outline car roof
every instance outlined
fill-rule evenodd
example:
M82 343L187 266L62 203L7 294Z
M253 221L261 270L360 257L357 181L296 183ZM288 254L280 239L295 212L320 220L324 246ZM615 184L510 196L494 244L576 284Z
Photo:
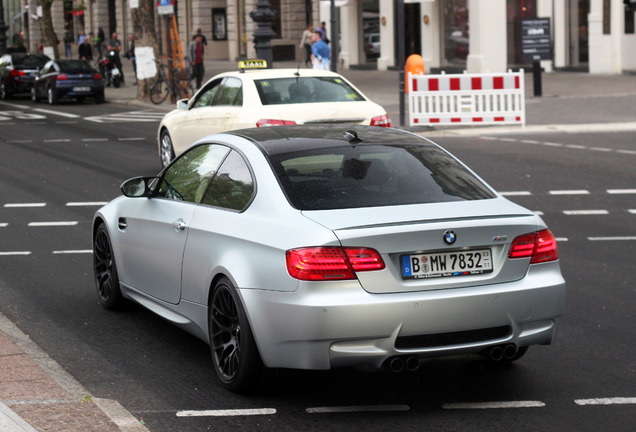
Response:
M347 144L360 146L373 145L401 144L435 146L432 142L413 133L397 129L358 125L351 124L347 125L341 124L337 125L297 125L266 127L246 129L226 132L224 134L240 136L254 142L266 156L319 148L340 147ZM350 141L344 135L349 132Z
M336 77L343 78L341 75L330 71L301 68L296 69L290 68L286 68L284 69L262 69L238 71L232 71L219 74L215 77L226 76L235 76L243 78L244 77L255 80L263 79L284 78L292 78L297 76L302 77Z

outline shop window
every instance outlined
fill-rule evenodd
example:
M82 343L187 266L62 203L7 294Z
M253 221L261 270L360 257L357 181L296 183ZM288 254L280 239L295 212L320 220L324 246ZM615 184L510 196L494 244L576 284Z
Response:
M521 55L521 30L520 25L521 19L530 18L536 18L536 0L507 0L507 61L509 65L518 65L522 64Z
M468 0L449 0L443 2L444 38L444 47L443 62L447 65L465 65L468 54L469 44L469 9Z
M624 22L625 34L634 34L635 32L635 24L634 20L635 16L635 11L625 10L625 18Z

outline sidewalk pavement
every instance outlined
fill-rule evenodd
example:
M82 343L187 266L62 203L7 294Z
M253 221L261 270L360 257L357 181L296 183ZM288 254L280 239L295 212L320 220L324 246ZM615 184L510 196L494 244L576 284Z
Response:
M94 397L5 317L0 313L0 432L64 431L68 432L83 431L107 432L114 431L137 432L147 431L142 421L135 418L116 401ZM596 76L583 73L554 72L542 74L543 96L533 97L532 75L526 74L526 126L503 126L448 128L409 128L426 136L441 134L452 135L509 134L528 132L565 132L636 131L636 75ZM345 70L339 71L372 100L385 107L395 126L399 128L399 75L397 71ZM172 110L175 104L169 102L159 105L137 99L137 87L133 85L134 75L130 61L124 60L124 72L128 82L120 88L106 88L106 102L125 104L146 109ZM236 63L227 61L207 61L205 78L208 79L218 73L236 69ZM299 67L293 62L277 62L274 67Z

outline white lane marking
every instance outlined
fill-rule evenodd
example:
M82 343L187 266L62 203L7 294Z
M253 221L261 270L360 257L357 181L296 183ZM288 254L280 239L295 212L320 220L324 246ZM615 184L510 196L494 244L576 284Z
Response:
M130 137L126 138L118 138L118 141L145 141L146 138L140 137Z
M554 147L563 147L564 145L560 143L548 142L543 142L543 145Z
M578 399L574 401L578 405L605 405L628 404L636 404L636 397L615 397L613 398L602 398L582 399Z
M636 151L632 150L622 150L620 149L615 151L618 153L625 154L636 155Z
M9 251L5 252L0 252L0 256L18 256L22 255L22 256L31 254L31 251Z
M21 105L10 103L4 102L0 102L0 105L3 105L20 109L25 110L31 108L28 106Z
M107 204L109 202L103 201L97 201L93 202L70 202L66 203L66 206L71 207L92 206L102 206Z
M92 250L86 249L84 250L57 250L52 252L52 254L58 255L63 254L89 254L93 252Z
M568 144L570 145L566 145L566 148L575 149L583 149L581 150L587 149L587 147L580 145Z
M8 223L0 223L0 227L4 227L8 226Z
M66 142L71 142L71 140L69 139L44 139L43 142L45 143L49 143Z
M506 191L504 192L498 192L503 196L527 196L531 195L531 192L529 191Z
M564 237L557 237L554 239L558 242L567 242L568 240L568 238Z
M565 210L562 212L566 215L606 215L610 213L606 210L598 209L600 210Z
M50 110L39 108L34 108L33 111L41 112L44 113L49 114L56 115L69 118L80 118L81 116L79 115L67 113L59 111Z
M243 416L266 415L271 415L276 414L277 410L272 408L265 408L261 409L238 409L216 410L187 411L178 411L176 414L177 417L208 417Z
M548 192L551 195L585 195L591 193L587 190L553 190Z
M393 405L373 405L345 406L323 407L306 408L306 412L311 414L330 413L359 412L376 412L399 411L407 411L411 409L408 405L397 404Z
M83 142L101 142L108 141L108 139L106 138L87 138L80 140Z
M521 140L521 142L531 144L541 144L541 142L539 141L533 140L529 140L525 139L527 140Z
M31 143L34 141L32 140L10 140L5 142L9 143Z
M3 205L6 208L26 208L45 207L46 203L8 203Z
M609 194L636 194L636 189L608 189L607 192Z
M449 403L442 405L443 409L500 409L523 408L529 408L544 407L545 403L538 401L512 401L508 402L492 402L470 403Z
M632 214L636 214L636 209L628 209L628 212Z
M30 227L46 227L67 226L74 226L78 224L78 221L53 221L51 222L32 222L28 223L29 228Z
M589 149L592 151L605 152L610 152L613 150L610 148L597 147L593 147Z
M590 241L631 241L636 240L636 236L607 236L603 237L588 237L589 242Z

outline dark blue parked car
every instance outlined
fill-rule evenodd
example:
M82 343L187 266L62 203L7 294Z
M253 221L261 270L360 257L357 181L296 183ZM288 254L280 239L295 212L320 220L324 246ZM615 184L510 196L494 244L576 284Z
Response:
M44 66L35 80L31 93L32 99L35 102L42 98L46 98L51 105L56 104L60 100L64 98L74 98L81 102L87 97L95 99L97 103L104 103L104 83L101 75L84 60L52 60Z

